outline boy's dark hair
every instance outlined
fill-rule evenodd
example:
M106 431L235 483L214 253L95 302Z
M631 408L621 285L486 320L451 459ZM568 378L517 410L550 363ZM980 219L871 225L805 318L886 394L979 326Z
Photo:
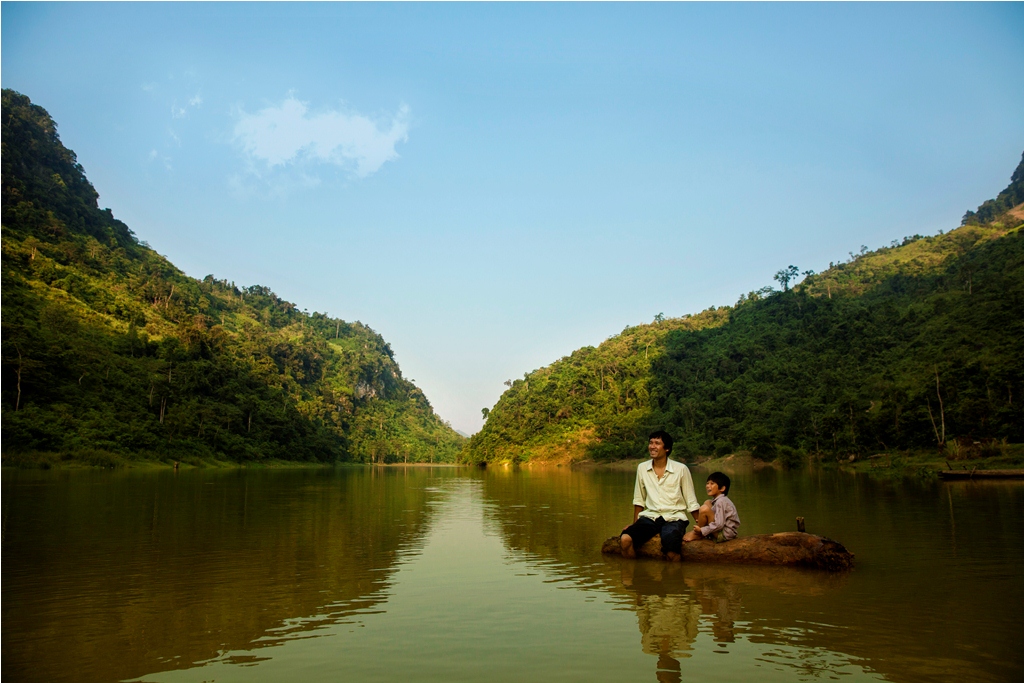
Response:
M653 432L652 432L648 438L649 442L652 439L658 438L662 440L667 453L671 453L673 445L673 439L670 434L663 430L658 430Z
M707 477L707 481L711 481L717 484L727 496L731 483L731 479L725 474L717 471L712 473Z

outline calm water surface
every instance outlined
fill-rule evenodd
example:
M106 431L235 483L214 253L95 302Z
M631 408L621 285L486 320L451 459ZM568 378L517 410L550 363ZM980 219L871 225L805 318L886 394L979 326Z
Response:
M489 681L790 681L794 680L1005 681L1024 679L1024 486L1020 482L899 484L838 473L781 473L770 470L734 476L734 495L746 535L793 529L796 515L806 517L808 530L839 539L858 555L856 570L840 575L793 569L632 562L599 554L600 543L630 520L633 474L621 472L350 468L333 470L134 472L2 472L2 674L4 681Z

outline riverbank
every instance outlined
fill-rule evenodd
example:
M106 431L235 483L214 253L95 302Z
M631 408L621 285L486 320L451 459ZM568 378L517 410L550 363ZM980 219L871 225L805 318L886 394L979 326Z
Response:
M144 454L129 456L109 451L90 449L81 451L61 453L41 451L22 452L3 456L0 466L20 469L59 470L88 469L178 470L197 469L277 469L300 468L363 467L369 466L388 467L455 467L463 466L455 463L367 463L340 461L318 462L270 459L241 462L198 456L180 460Z
M711 471L719 470L729 472L741 471L745 472L769 468L782 468L781 464L774 462L766 462L755 459L746 451L716 458L690 461L684 461L689 468ZM603 461L583 460L570 463L568 466L575 470L598 469L616 471L635 471L639 464L648 459L628 459L609 461ZM535 462L531 461L526 466L533 468L562 467L565 463Z
M781 469L800 469L804 467L819 467L886 477L908 477L935 478L941 470L999 470L1024 468L1024 444L1004 444L995 455L951 460L948 453L928 450L888 452L860 456L856 455L839 458L810 455L785 463L780 460L765 461L754 458L749 452L743 451L718 457L691 460L686 463L690 468L708 472L718 470L728 473L756 471L768 468ZM587 460L570 463L572 469L597 469L617 471L634 471L642 459L628 459L603 462ZM559 463L530 462L528 466L533 467L563 466Z
M998 469L1002 470L1024 468L1024 444L1005 444L996 452L989 455L952 459L948 452L930 451L912 451L886 452L832 461L824 459L819 461L822 466L883 476L917 476L926 478L937 477L939 471L946 470Z
M952 460L945 451L903 451L849 456L837 458L820 455L803 456L784 462L780 459L765 461L753 457L748 450L717 457L687 459L686 463L690 468L702 471L747 472L765 469L800 469L807 466L870 474L874 476L936 478L940 470L1024 469L1024 444L1005 444L993 455ZM22 469L128 469L143 470L212 468L217 469L274 469L297 468L361 467L368 466L393 468L454 467L472 466L465 463L366 463L339 461L318 462L271 459L241 462L196 456L179 460L145 454L129 456L99 449L91 449L67 453L36 451L4 455L0 466ZM567 468L575 470L597 469L615 471L634 471L644 459L625 459L609 461L559 459L533 459L518 463L487 463L492 467L521 467L531 469Z

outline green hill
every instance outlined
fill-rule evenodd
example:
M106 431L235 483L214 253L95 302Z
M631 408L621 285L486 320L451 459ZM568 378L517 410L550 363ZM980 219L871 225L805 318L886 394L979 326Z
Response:
M514 382L487 415L485 427L466 444L462 457L472 461L573 460L642 457L649 431L664 427L677 437L676 457L704 457L748 450L759 458L796 461L804 452L835 456L869 452L940 448L955 459L1024 440L1024 212L1019 204L1024 194L1024 160L1005 191L966 216L962 227L931 237L914 236L875 251L862 253L789 287L801 274L793 265L776 274L783 291L767 288L741 296L736 305L629 328L597 347L585 347Z
M2 356L3 461L47 464L58 458L108 464L125 459L227 459L246 462L273 459L312 461L451 461L463 440L435 414L423 393L403 377L388 344L368 326L301 311L262 286L240 287L209 275L201 281L188 277L141 241L108 210L98 209L97 194L72 152L62 145L48 112L14 91L2 93Z

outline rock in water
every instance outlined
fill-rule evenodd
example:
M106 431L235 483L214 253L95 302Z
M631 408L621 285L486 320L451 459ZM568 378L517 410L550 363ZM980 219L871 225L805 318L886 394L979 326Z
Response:
M683 544L682 558L684 562L713 562L743 564L784 565L809 567L833 571L849 570L853 565L854 556L841 544L828 538L801 532L783 532L779 533L741 537L721 543L703 540ZM639 549L638 556L668 559L662 552L660 539L657 535ZM622 555L618 535L604 541L601 552Z

